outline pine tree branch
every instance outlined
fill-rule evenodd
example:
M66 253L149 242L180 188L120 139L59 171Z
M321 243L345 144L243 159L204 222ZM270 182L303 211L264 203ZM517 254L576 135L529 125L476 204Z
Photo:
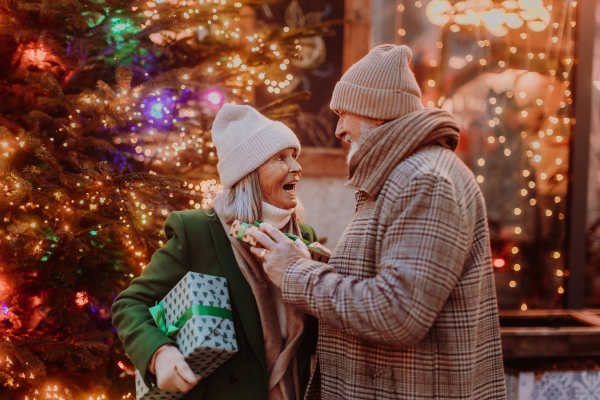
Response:
M145 243L142 239L134 223L133 218L129 209L127 205L127 201L125 199L123 195L123 190L122 186L119 186L119 193L122 200L122 204L123 204L126 210L128 217L133 229L137 236L141 246L145 249L145 252L147 252L147 248Z

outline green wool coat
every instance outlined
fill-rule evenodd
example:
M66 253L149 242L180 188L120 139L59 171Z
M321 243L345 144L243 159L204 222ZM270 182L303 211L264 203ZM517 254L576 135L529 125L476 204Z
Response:
M203 210L188 210L169 214L164 228L168 241L165 246L156 251L150 262L139 277L133 280L128 288L118 295L112 307L114 325L129 357L144 378L146 385L157 382L155 376L147 370L153 353L162 345L175 342L157 327L149 311L156 301L162 300L168 293L189 271L227 278L232 306L233 320L239 351L202 381L182 399L187 400L198 400L267 399L267 374L263 335L257 303L251 290L235 259L227 234L214 212ZM309 315L304 336L297 355L298 368L302 394L305 393L310 373L310 360L316 349L317 335L317 320ZM313 228L304 224L299 224L303 238L313 242L318 240Z

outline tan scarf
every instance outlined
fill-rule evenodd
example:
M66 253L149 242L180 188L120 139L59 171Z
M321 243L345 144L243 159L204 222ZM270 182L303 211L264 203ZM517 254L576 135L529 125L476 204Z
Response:
M376 198L393 169L404 159L423 145L437 142L447 144L454 151L458 143L460 130L451 114L443 110L431 108L425 108L411 113L386 123L371 131L356 153L352 156L349 166L349 179L346 186L363 192L372 198Z
M296 355L303 336L306 318L305 314L299 311L289 304L285 304L288 339L283 343L275 302L261 265L245 247L241 244L239 240L228 235L234 255L240 269L250 286L255 297L259 311L260 316L264 342L268 377L268 400L300 400L301 398ZM300 236L300 228L293 217L282 231ZM226 232L230 231L230 226L221 217L222 213L215 209Z

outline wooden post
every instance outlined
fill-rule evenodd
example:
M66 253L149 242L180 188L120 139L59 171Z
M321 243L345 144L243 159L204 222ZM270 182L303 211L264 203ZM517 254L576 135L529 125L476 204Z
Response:
M356 62L362 58L368 53L372 46L371 19L371 0L345 0L345 11L344 38L343 65L344 72Z
M592 84L594 41L589 38L595 30L595 0L590 0L577 2L577 32L575 40L576 56L574 83L575 124L573 129L570 154L569 206L567 263L569 271L567 290L566 307L570 309L583 309L586 257L587 205L590 138L592 107Z

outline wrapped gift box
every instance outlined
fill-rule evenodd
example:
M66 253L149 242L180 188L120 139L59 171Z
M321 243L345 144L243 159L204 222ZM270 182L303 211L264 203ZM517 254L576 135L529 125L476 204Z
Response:
M244 223L236 219L232 224L230 230L229 235L242 241L252 246L257 246L257 240L248 234L253 230L256 230L260 231L256 224ZM312 259L319 262L327 263L329 259L329 255L326 254L318 249L309 246L308 249ZM294 241L298 239L302 240L307 246L311 244L310 242L300 237L289 234L284 234L289 238ZM258 220L257 223L261 223Z
M169 293L162 301L160 305L151 309L158 326L168 333L180 328L173 336L180 351L195 374L205 377L215 370L237 352L237 345L231 313L231 307L226 279L198 273L189 272ZM140 373L136 369L136 391L138 400L175 400L184 396L185 392L178 392L161 390L156 387L148 388L144 382ZM162 314L162 322L157 315Z

